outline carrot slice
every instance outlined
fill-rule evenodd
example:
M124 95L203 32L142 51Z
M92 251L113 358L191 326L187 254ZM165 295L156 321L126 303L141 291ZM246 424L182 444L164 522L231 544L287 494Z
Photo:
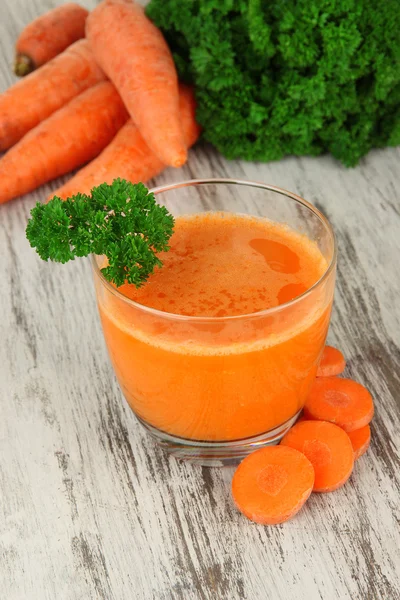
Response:
M344 357L340 350L331 346L327 345L324 349L322 357L317 372L317 377L335 376L340 374L345 370L346 362Z
M304 415L308 419L329 421L336 424L348 432L354 431L363 427L371 421L374 413L374 409L372 397L366 388L353 380L335 377L324 377L316 379L304 407Z
M371 432L370 427L371 426L367 425L359 429L348 433L351 442L353 447L354 455L354 460L356 460L366 452L370 444L371 436Z
M352 445L348 435L343 429L331 423L324 421L303 421L291 428L281 441L281 446L288 446L302 452L309 460L313 466L315 473L314 492L329 492L335 490L343 485L351 475L354 464L354 454Z
M273 446L260 449L246 457L236 470L232 482L232 490L233 498L238 509L251 520L264 525L281 523L293 517L302 507L310 495L314 482L314 470L311 463L303 454L292 448L281 446Z

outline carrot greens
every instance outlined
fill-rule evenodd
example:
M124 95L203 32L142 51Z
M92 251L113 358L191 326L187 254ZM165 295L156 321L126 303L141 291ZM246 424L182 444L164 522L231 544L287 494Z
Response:
M78 194L64 201L55 195L47 204L38 203L32 210L26 231L29 242L42 259L65 263L75 258L93 254L106 256L108 264L101 270L106 279L118 286L127 282L139 287L146 281L156 266L163 265L156 253L168 250L168 242L173 232L174 220L166 208L156 203L155 197L142 183L134 184L121 179L115 179L111 185L103 184L93 188L90 195Z

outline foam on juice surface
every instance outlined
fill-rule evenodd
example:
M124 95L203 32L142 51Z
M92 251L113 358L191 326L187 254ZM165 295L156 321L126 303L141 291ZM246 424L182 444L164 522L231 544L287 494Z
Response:
M124 295L140 304L166 312L185 316L212 317L235 316L254 313L278 306L300 295L318 281L328 266L316 243L284 226L263 219L227 213L207 213L177 218L169 252L160 254L164 266L156 271L140 290L127 283L119 288ZM311 327L327 309L321 293L321 299L314 297L302 307L301 311L286 318L275 332L254 329L255 334L249 333L253 324L246 320L237 322L236 340L242 340L243 328L248 328L244 341L232 341L220 332L219 325L208 322L192 326L194 334L191 340L189 335L182 341L182 324L171 321L160 334L148 332L140 316L132 326L130 306L115 305L111 297L99 308L121 330L143 342L171 352L193 355L217 355L240 354L257 351L279 344ZM230 324L231 331L235 332L236 324Z
M166 312L188 316L221 317L255 313L287 302L300 295L317 282L326 268L326 262L316 244L305 237L284 226L267 220L249 216L219 212L177 217L170 243L170 251L159 254L164 266L157 269L142 288L137 289L132 285L126 284L119 289L126 296L140 304Z

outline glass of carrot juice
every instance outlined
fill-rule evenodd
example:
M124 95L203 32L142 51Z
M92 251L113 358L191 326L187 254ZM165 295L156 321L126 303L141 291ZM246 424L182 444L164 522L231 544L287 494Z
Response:
M105 257L93 257L94 275L99 311L109 355L124 396L138 419L157 441L175 456L211 465L230 464L257 448L278 441L298 417L314 379L327 334L333 297L336 265L336 246L332 228L321 212L297 195L276 187L254 182L222 179L188 181L153 189L157 202L166 206L176 219L169 252L159 254L164 266L157 269L141 289L129 284L117 288L104 279L100 271Z

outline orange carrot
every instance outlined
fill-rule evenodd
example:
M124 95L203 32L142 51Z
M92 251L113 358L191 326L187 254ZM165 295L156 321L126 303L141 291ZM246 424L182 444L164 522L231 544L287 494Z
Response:
M36 19L23 30L16 43L16 57L14 65L15 75L24 76L49 61L73 43L85 36L85 23L89 11L74 3L67 3L49 11Z
M112 139L120 128L128 119L128 115L121 99L111 82L102 82L82 93L33 129L0 160L0 204L32 190L44 183L70 171L97 156Z
M50 195L49 199L56 195L64 199L79 192L89 194L92 188L104 182L111 184L113 180L119 177L134 183L145 182L154 177L166 167L157 156L153 154L147 145L133 121L129 120L121 129L110 143L97 158L82 169L63 186ZM186 142L188 147L193 146L199 135L200 129L195 120L195 101L192 89L180 84L180 114Z
M337 349L331 346L326 345L324 349L322 357L317 372L317 377L335 376L340 374L344 371L346 364L343 354Z
M4 151L16 143L31 129L54 112L63 106L80 93L88 88L105 79L105 75L95 61L87 40L80 40L40 69L19 82L4 93L0 95L0 151Z
M148 145L164 164L179 167L186 161L187 155L186 146L179 115L179 96L177 75L171 52L162 34L145 15L143 8L134 2L123 0L105 0L98 5L88 17L86 27L86 34L92 47L96 59L119 92L132 118Z
M344 484L352 473L354 462L354 455L352 445L348 435L343 429L331 423L324 421L304 421L295 425L282 439L281 445L293 448L303 453L313 465L315 473L314 492L329 492L335 490Z
M370 426L366 424L366 426L348 433L353 448L354 454L354 460L356 460L366 452L370 444L371 437L371 433Z
M314 482L314 470L312 465L305 455L292 448L281 446L271 446L256 451L245 458L236 470L232 482L232 490L233 498L238 509L251 520L264 525L281 523L293 517L302 507L311 494Z
M363 427L369 423L372 419L374 412L372 397L366 388L353 380L335 377L324 377L316 379L304 407L304 414L307 419L330 421L343 428L347 433Z

